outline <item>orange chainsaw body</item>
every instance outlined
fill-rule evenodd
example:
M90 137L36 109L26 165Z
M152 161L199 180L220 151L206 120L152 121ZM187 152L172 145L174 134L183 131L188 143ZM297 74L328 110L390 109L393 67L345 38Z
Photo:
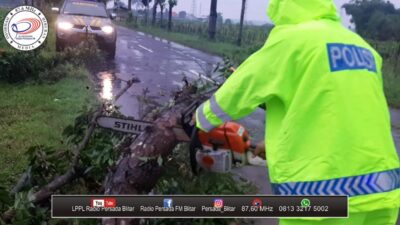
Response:
M241 125L237 123L233 122L227 122L222 125L218 127L207 133L199 130L199 139L203 146L215 150L223 149L232 151L237 154L244 154L250 147L250 139L249 132Z

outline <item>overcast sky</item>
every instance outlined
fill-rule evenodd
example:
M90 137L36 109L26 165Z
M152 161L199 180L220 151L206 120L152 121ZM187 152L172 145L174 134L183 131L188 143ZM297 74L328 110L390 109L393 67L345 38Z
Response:
M269 0L248 0L245 20L263 21L267 22L269 20L266 14L266 10L269 2ZM241 0L218 0L218 12L222 12L224 18L238 19L240 18ZM210 0L178 0L178 5L174 11L180 11L184 10L191 13L193 8L192 7L192 2L197 2L196 6L197 16L204 15L208 15L210 7ZM339 10L344 3L349 2L349 0L334 0L337 5ZM398 9L400 6L400 0L388 0L395 4Z

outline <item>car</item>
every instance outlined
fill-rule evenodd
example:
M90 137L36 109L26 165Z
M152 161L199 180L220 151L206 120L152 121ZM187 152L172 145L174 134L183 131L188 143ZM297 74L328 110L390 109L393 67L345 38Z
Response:
M104 3L90 0L65 0L61 8L52 8L52 10L58 13L56 25L56 50L61 51L66 47L71 46L75 46L81 42L86 40L89 36L94 38L99 45L100 49L105 50L110 58L115 58L117 34L116 28L112 21L115 14L109 15L108 14Z

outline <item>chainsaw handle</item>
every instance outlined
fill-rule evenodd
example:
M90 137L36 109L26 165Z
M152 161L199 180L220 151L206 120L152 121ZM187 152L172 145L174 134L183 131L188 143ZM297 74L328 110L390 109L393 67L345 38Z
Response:
M199 167L197 161L196 156L198 149L203 149L202 145L199 139L198 132L198 130L195 126L192 131L191 137L191 141L189 147L190 164L191 166L192 172L197 175L199 170Z

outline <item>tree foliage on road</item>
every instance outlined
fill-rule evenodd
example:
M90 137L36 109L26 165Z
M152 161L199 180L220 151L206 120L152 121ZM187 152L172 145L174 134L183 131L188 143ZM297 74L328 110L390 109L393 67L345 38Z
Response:
M351 2L343 5L343 7L346 11L346 13L352 16L352 21L355 23L357 32L362 36L376 40L380 40L384 41L391 40L400 40L400 9L396 9L394 5L391 2L382 0L352 0Z

